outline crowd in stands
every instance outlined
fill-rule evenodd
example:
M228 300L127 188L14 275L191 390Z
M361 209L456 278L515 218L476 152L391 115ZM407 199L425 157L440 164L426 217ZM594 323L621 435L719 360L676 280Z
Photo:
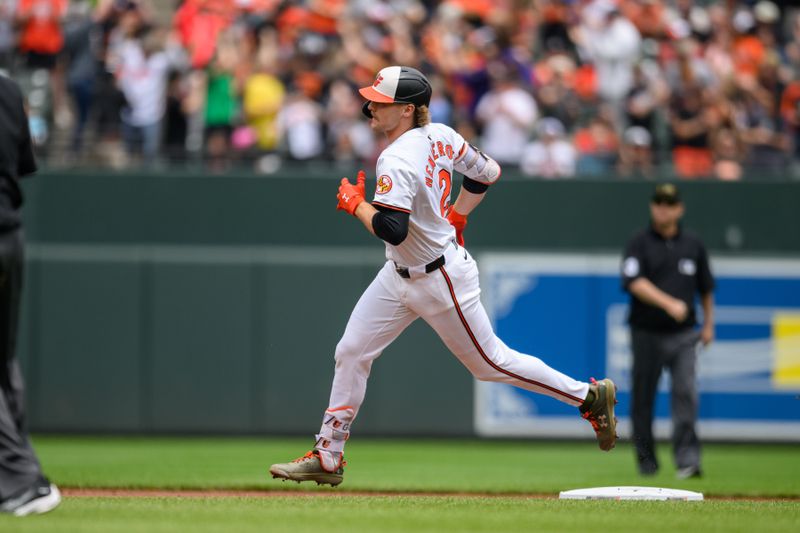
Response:
M181 0L171 6L157 0L0 0L0 67L20 82L28 97L31 130L41 156L52 165L108 165L116 168L200 160L211 172L249 164L256 172L273 173L285 160L371 165L386 142L369 129L356 88L372 83L375 72L390 64L413 65L427 74L435 89L430 108L432 120L449 124L505 166L518 167L523 174L542 178L595 177L645 180L666 174L684 179L754 180L762 176L793 178L800 155L800 11L771 1L613 0Z

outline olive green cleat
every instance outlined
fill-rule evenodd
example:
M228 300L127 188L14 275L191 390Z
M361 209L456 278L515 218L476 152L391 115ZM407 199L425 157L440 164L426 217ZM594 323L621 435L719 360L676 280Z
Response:
M586 402L580 408L582 418L590 422L595 432L600 449L608 451L614 448L617 438L616 428L617 420L614 413L614 409L616 402L616 386L608 377L598 382L593 377L590 381L590 394L590 402Z
M273 478L287 480L295 481L299 483L305 481L314 481L319 485L328 484L334 487L340 484L343 480L343 468L346 464L345 460L341 460L339 466L333 471L328 471L324 469L317 450L311 450L303 456L288 463L283 463L275 464L270 467L269 471Z

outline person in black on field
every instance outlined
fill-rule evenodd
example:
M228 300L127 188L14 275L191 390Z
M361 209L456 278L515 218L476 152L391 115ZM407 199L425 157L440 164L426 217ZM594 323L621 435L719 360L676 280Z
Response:
M61 501L59 490L43 474L38 460L29 440L25 424L22 374L15 355L24 262L20 209L22 198L19 182L20 177L34 172L36 168L23 98L18 85L0 74L0 512L21 516L47 512L56 507Z
M622 284L631 296L629 320L633 355L632 388L632 410L633 438L641 475L654 475L658 469L652 430L653 410L659 377L666 366L671 376L671 408L673 424L672 444L678 479L701 476L700 444L695 428L698 409L698 394L696 382L696 362L698 341L707 346L714 338L714 306L713 297L714 281L705 247L698 236L682 228L680 221L685 211L677 187L669 183L657 185L650 204L651 225L638 233L627 243L622 264ZM703 326L697 331L694 300L698 294L703 308Z

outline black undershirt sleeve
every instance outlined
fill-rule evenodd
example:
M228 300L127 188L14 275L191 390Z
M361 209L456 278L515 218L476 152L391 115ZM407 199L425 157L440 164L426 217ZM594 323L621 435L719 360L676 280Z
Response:
M396 246L403 242L408 235L409 217L409 213L377 205L373 206L379 211L372 217L372 227L376 236L392 245Z
M462 186L466 190L474 194L483 194L488 190L489 186L488 184L485 184L464 176Z

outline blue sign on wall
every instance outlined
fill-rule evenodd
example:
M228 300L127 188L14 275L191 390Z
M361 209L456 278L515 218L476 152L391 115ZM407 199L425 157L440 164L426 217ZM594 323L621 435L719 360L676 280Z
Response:
M800 261L773 259L711 259L716 280L716 341L698 355L698 377L701 396L699 432L702 438L741 440L749 438L800 441ZM580 380L609 377L618 385L619 436L629 436L631 354L629 332L626 322L629 297L620 286L618 255L488 254L480 258L484 304L494 323L497 334L513 349L536 356L554 368ZM477 433L489 436L593 436L590 426L578 418L575 408L548 397L503 384L477 382L475 420ZM668 384L669 376L664 373L656 403L656 435L666 437L670 433Z

